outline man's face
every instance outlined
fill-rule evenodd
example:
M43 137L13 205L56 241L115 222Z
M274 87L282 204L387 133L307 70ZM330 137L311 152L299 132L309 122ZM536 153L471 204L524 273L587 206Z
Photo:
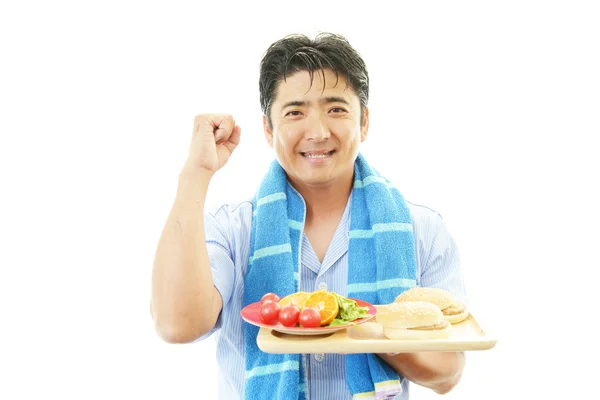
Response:
M314 72L312 87L308 71L300 71L279 83L271 109L272 129L268 125L266 116L263 117L265 136L270 146L275 149L278 160L286 172L291 182L298 185L321 186L351 180L354 172L354 163L359 150L359 144L366 139L368 128L368 109L365 110L364 122L361 126L360 101L354 90L346 86L346 81L341 75L337 81L334 72L325 69L325 87L323 91L323 77L321 71Z

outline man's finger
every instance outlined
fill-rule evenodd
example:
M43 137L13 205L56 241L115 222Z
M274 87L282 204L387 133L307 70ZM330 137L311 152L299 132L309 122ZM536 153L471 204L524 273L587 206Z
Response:
M211 119L211 122L214 128L213 130L215 137L216 143L221 142L228 139L232 133L235 125L235 121L231 115L219 115Z
M228 148L232 152L237 146L240 142L241 133L241 129L240 127L236 125L233 129L233 131L231 135L228 140L228 141L224 142L224 146Z

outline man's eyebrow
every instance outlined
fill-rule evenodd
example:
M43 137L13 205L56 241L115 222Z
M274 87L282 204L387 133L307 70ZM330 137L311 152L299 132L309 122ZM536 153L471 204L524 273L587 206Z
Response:
M337 96L332 96L328 97L322 98L318 102L322 104L333 103L342 103L348 105L350 105L348 101L345 98ZM282 109L293 106L306 106L310 102L296 100L294 101L289 101L282 105Z
M337 96L333 96L329 97L326 97L319 100L320 103L343 103L347 105L350 105L348 101L345 98Z
M305 106L306 104L306 102L305 101L301 101L295 100L297 101L290 101L284 104L283 104L281 108L284 109L288 107L295 106Z

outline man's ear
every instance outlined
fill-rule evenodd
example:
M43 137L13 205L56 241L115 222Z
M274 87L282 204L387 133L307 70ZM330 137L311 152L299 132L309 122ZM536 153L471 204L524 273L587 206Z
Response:
M363 123L361 127L361 142L365 141L367 136L369 125L369 111L368 107L365 107L364 117L363 119Z
M270 147L273 148L273 136L272 129L269 125L267 118L264 114L263 117L263 124L264 134L267 141Z

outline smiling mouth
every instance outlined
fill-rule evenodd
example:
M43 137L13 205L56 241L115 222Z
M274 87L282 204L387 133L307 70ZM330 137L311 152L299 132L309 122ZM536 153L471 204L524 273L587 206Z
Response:
M327 158L334 154L335 150L331 150L333 151L325 152L302 152L300 153L303 157L311 159Z

